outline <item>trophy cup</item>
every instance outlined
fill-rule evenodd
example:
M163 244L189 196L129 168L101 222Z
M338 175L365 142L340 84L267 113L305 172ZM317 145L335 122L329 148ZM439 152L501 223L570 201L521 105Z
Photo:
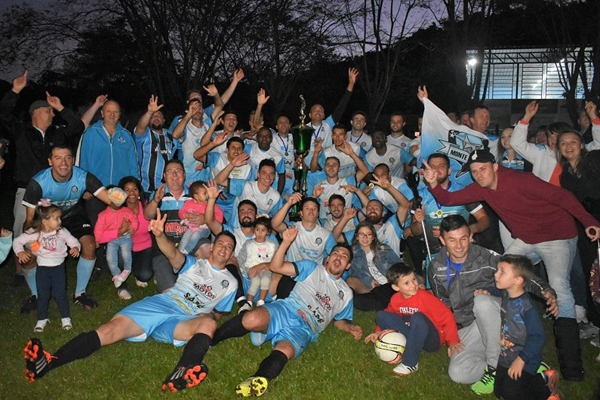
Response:
M293 192L300 192L305 199L307 192L307 174L308 170L304 164L304 158L309 153L311 145L311 141L314 130L313 128L304 124L306 103L304 97L300 95L301 106L300 111L300 124L291 129L296 159L294 165L294 172L295 180L293 188ZM290 209L289 219L294 222L300 220L300 206L298 202Z

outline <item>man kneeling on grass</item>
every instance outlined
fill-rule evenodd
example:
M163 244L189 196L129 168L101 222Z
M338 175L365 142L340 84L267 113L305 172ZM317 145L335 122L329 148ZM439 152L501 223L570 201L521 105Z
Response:
M350 266L352 255L351 249L345 244L336 244L322 266L310 260L295 262L284 262L285 254L299 232L295 227L290 227L283 234L283 241L271 260L270 271L293 277L297 283L289 296L285 299L270 303L250 311L244 312L224 323L215 333L212 346L227 338L243 336L251 332L252 343L259 345L270 340L275 348L261 363L256 373L236 387L236 393L241 397L260 396L267 390L268 382L279 375L289 360L300 355L312 340L314 343L333 318L336 328L349 333L358 341L362 336L362 330L359 326L349 323L353 315L352 291L341 277Z
M173 287L166 292L145 298L128 306L115 315L111 320L94 331L82 333L64 345L53 355L43 350L41 341L36 338L30 340L25 347L26 371L26 379L33 381L44 376L51 370L78 359L87 357L102 347L124 340L141 342L152 336L155 340L180 346L186 344L182 355L173 372L166 377L161 389L174 392L198 385L206 376L209 370L201 362L207 351L221 315L230 311L233 303L237 287L237 280L226 270L225 265L232 255L236 244L234 236L230 233L224 231L217 235L211 249L208 259L200 259L182 254L164 234L166 215L162 218L158 209L156 219L150 222L150 227L156 239L159 248L169 261L174 270L179 272L179 277Z

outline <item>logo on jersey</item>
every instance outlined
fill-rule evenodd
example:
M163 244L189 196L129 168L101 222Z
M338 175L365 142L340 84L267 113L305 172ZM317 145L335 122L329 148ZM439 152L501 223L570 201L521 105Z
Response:
M345 296L343 291L341 289L338 293L338 296L341 301L343 301Z
M221 284L222 288L228 288L229 286L229 282L228 280L225 280L221 281Z
M268 206L272 206L273 202L273 199L269 199L267 203Z
M204 284L198 284L194 282L192 286L207 298L213 300L217 297L216 296L213 292L212 286L211 286Z
M390 164L393 164L395 161L396 160L392 157L390 157L389 160Z
M316 238L315 242L318 246L319 245L322 243L322 239L319 237L320 238Z
M118 142L122 144L124 144L126 141L124 137L120 136L118 139Z
M72 192L73 193L77 193L79 190L77 186L72 186L71 190Z
M327 311L331 311L333 307L331 303L331 299L327 294L323 294L319 292L316 292L315 298L316 298L320 305L326 309Z

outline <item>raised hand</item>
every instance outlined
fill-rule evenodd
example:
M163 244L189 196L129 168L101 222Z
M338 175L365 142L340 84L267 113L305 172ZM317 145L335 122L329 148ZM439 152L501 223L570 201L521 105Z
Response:
M60 112L64 109L64 107L58 97L50 95L48 91L46 91L46 100L52 108Z
M315 153L319 153L322 151L323 147L323 139L322 139L318 138L320 139L316 139L314 143L314 151Z
M288 244L293 242L297 236L298 232L297 228L294 226L290 226L284 231L282 236L283 242L288 243Z
M353 219L356 215L358 211L357 209L351 208L346 208L344 211L343 219L349 220Z
M208 96L213 97L217 95L218 95L218 90L214 84L209 84L211 85L205 86L202 88L207 92Z
M212 141L215 146L218 146L224 143L229 139L226 133L224 132L220 132L218 133L217 133Z
M189 117L193 116L194 115L199 112L202 108L202 107L199 101L195 100L197 101L191 101L188 106L187 115Z
M157 209L157 213L156 218L150 221L149 220L149 224L148 229L153 233L155 237L159 237L163 235L164 233L164 227L166 222L167 216L167 214L165 214L161 218L161 213L160 209Z
M242 153L238 155L231 163L234 167L240 167L247 164L250 156L246 153Z
M525 111L524 118L523 116L522 120L528 122L535 116L538 111L539 106L537 102L537 101L534 100L527 104Z
M264 89L262 88L261 88L258 93L257 96L257 101L258 105L262 105L266 104L270 97L271 96L266 96L266 93Z
M591 101L586 101L585 105L585 109L586 113L591 121L598 117L597 111L597 107L595 103Z
M245 74L242 68L239 68L235 70L232 80L237 82L239 83L245 76Z
M158 96L152 95L151 95L148 106L147 110L149 114L153 114L161 109L165 105L158 105Z
M339 150L345 154L348 155L350 155L354 153L354 151L351 145L346 141L345 141Z
M108 99L108 95L106 94L102 95L100 95L95 99L94 106L97 108L99 108L103 106Z
M165 194L165 184L161 184L157 190L156 190L154 195L153 202L154 200L157 204L161 202Z
M217 199L222 191L222 189L219 189L217 184L212 180L209 180L207 185L204 185L204 187L207 191L208 198L211 199Z
M356 83L359 73L359 71L355 68L349 68L348 71L348 84L353 87Z
M13 84L12 88L13 92L17 93L17 94L21 92L25 87L27 84L27 76L28 72L26 69L23 74L15 78L12 83Z
M414 220L420 223L425 220L425 208L422 204L420 207L415 210L414 215Z
M299 203L302 199L302 194L300 193L293 193L290 197L288 201L289 204L292 205Z
M324 190L324 188L322 184L320 183L316 185L313 190L313 197L316 198L320 197Z
M418 96L419 101L424 102L424 99L428 98L428 93L425 85L421 86L419 86L418 89L417 98Z
M373 175L371 182L381 187L382 189L387 190L389 189L390 185L390 184L389 180L385 177L382 176L380 177L375 176L377 175Z

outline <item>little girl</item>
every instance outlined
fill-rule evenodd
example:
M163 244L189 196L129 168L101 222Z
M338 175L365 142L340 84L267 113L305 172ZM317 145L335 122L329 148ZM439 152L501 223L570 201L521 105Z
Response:
M108 194L111 204L104 211L99 214L98 219L94 228L94 235L98 244L107 243L106 256L108 266L113 277L112 280L116 288L119 288L131 273L132 259L132 245L133 247L132 235L138 228L139 223L137 218L131 210L127 207L122 207L128 195L121 189L117 187L108 189ZM123 270L121 273L118 263L118 257L119 249L123 263ZM129 301L130 296L125 297L126 291L119 292L119 296ZM114 238L114 231L117 231L116 239L111 240L108 238Z
M269 288L272 274L268 267L262 269L259 273L254 276L250 277L249 270L256 265L270 262L274 253L278 249L278 244L267 238L271 231L271 222L269 218L265 216L260 216L255 221L255 238L247 240L244 244L240 252L240 262L243 272L250 280L250 286L248 290L248 296L249 301L243 306L244 310L252 308L252 301L255 297L258 289L260 287L259 299L256 304L258 307L264 305Z
M204 216L206 211L208 196L205 182L201 181L194 181L189 188L189 192L192 198L184 203L183 207L178 212L179 217L188 228L184 233L180 242L177 248L184 254L188 254L194 250L200 240L209 236L210 231L206 224L198 225L193 224L185 219L186 213L191 211L196 212ZM220 206L214 205L214 216L215 220L221 223L223 222L224 214Z
M36 283L38 292L37 315L38 320L34 328L34 332L42 332L49 321L48 312L51 291L58 306L61 317L61 323L64 330L72 329L69 306L66 291L65 259L67 255L67 246L71 248L68 254L78 258L81 246L79 241L71 235L67 229L61 227L61 210L44 199L38 205L32 227L13 241L13 250L20 263L28 263L33 255L37 257Z

